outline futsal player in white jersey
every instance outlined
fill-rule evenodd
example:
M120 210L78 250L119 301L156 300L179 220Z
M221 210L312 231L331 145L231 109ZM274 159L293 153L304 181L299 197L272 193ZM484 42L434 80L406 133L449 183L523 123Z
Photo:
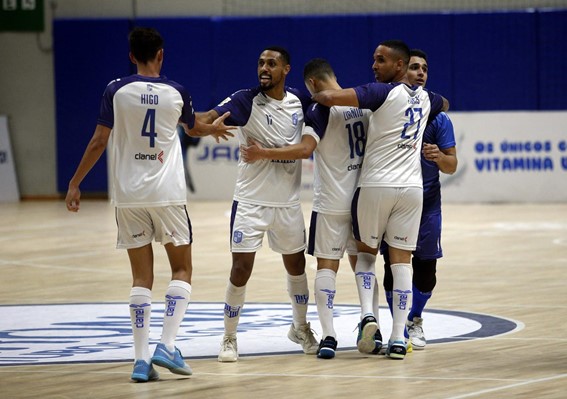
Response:
M246 286L252 272L256 250L261 248L264 234L267 234L270 247L276 252L281 253L287 273L287 284L293 312L293 322L288 333L288 339L301 345L305 354L316 354L318 346L306 317L309 297L307 278L305 272L305 228L300 202L301 160L264 160L253 163L246 163L241 159L238 164L238 172L233 201L230 229L231 233L230 247L232 254L232 267L226 291L224 311L224 334L218 358L219 362L233 362L238 360L237 340L236 336L238 323L245 300ZM285 86L285 79L291 68L287 51L280 47L268 47L259 55L257 71L260 85L254 88L237 91L209 112L197 114L197 118L209 122L226 112L232 113L226 122L240 127L239 140L242 145L253 139L266 147L283 147L300 142L304 121L304 113L310 102L309 97L294 89Z
M374 322L375 318L372 309L375 282L375 260L382 237L388 243L394 282L393 287L393 326L386 353L393 359L405 359L406 345L404 335L405 322L411 301L412 287L411 252L415 249L422 208L422 183L420 157L423 133L429 117L437 115L443 109L444 99L435 93L425 91L422 87L410 87L405 76L409 59L409 48L401 41L389 44L405 54L400 67L404 77L399 84L373 83L342 90L325 90L314 94L313 99L327 106L342 105L371 109L364 161L357 189L354 196L352 206L353 228L359 252L355 269L358 289L363 313L368 315L361 323L363 329L365 321Z
M159 379L152 363L168 368L173 373L187 375L192 373L175 344L178 329L184 317L190 297L192 268L191 255L192 229L186 206L186 191L180 143L176 127L179 121L190 134L200 136L211 134L218 140L232 135L222 121L229 115L223 115L211 125L195 121L190 93L177 83L160 75L164 54L162 37L156 30L149 28L134 28L129 35L130 59L137 67L137 74L114 80L108 84L102 98L96 129L70 182L65 200L68 211L77 212L80 206L80 184L105 150L112 135L112 140L108 146L111 170L110 179L112 201L116 208L116 219L118 230L117 248L126 249L130 260L133 280L129 303L134 342L135 362L131 378L138 382ZM165 294L166 305L161 339L152 356L149 349L149 332L151 316L151 293L153 282L153 252L151 243L154 239L164 245L170 263L172 278Z
M317 309L322 328L322 337L318 349L318 357L327 359L334 358L337 345L337 337L333 323L333 308L336 291L336 276L340 260L346 251L352 264L356 263L356 244L352 233L351 202L361 168L370 111L351 107L327 107L314 102L309 108L306 115L306 126L300 143L278 148L265 148L257 142L241 147L241 156L247 162L255 162L261 159L271 159L282 160L307 159L314 153L314 193L309 236L308 253L317 258L317 270L314 287ZM325 89L340 89L334 72L330 64L324 59L317 58L310 61L305 65L303 75L306 86L312 94Z

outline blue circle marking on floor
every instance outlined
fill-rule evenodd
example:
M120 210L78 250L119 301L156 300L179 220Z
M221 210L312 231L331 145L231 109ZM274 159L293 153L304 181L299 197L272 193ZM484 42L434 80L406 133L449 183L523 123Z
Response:
M23 305L0 305L0 366L17 365L78 363L127 361L133 358L133 346L128 303L79 303L73 304ZM238 328L238 347L240 356L301 353L301 347L287 339L287 333L292 322L291 305L282 303L245 303ZM423 314L423 325L428 345L485 338L511 333L523 329L524 323L492 315L458 311L427 309ZM217 358L223 331L223 304L212 302L195 302L190 304L179 330L176 344L187 359L207 358ZM334 323L340 350L352 350L356 348L356 329L360 315L360 306L334 304ZM164 303L153 303L150 332L150 344L154 345L160 340ZM380 328L386 341L391 331L391 317L388 308L381 308L379 316ZM308 320L318 340L323 339L315 305L308 305Z

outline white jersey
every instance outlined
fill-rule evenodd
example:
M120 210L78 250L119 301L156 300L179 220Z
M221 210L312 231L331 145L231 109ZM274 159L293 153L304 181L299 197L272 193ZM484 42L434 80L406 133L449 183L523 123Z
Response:
M354 88L361 108L368 108L373 111L369 123L364 161L358 187L422 187L421 160L421 154L423 134L430 115L434 117L442 110L442 97L434 93L427 91L420 86L410 87L402 83L385 84L381 83L372 83Z
M182 156L180 142L176 128L179 121L187 123L191 129L194 125L195 118L190 95L182 86L164 77L148 77L136 75L111 81L103 94L98 123L112 129L109 159L111 168L110 190L115 207L150 207L174 205L185 205L187 200Z
M224 121L228 125L240 126L238 137L241 144L246 144L249 138L259 142L262 146L270 148L287 146L300 142L304 121L304 112L309 102L309 98L296 90L286 87L284 100L276 100L264 94L259 88L240 90L226 99L214 109L220 116L229 110L232 114ZM301 160L260 160L253 163L245 163L240 159L238 165L238 172L234 195L234 200L262 206L275 207L285 207L300 204L301 170Z
M343 106L334 106L329 108L316 103L309 107L306 117L306 127L304 134L310 134L319 142L314 152L314 188L313 211L320 213L339 215L346 215L351 213L351 205L353 194L356 188L362 165L370 110Z

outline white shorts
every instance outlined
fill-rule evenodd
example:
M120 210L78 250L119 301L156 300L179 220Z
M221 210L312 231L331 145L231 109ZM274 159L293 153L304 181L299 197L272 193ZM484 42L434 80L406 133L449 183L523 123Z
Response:
M231 252L241 253L250 252L255 252L262 247L264 233L267 233L270 248L276 252L283 254L293 254L303 251L306 246L305 228L303 214L300 205L288 207L267 207L234 201L232 206L231 223Z
M171 243L175 246L192 244L192 226L187 211L186 206L180 205L173 205L173 206L138 208L116 208L116 219L118 228L117 249L127 249L138 248L148 244L154 240L164 245Z
M343 258L345 250L350 255L357 255L356 243L353 235L351 215L334 215L312 212L309 233L309 237L307 253L318 258L338 260Z
M422 210L423 190L417 187L400 188L386 187L363 187L356 190L353 200L353 227L355 238L373 248L378 248L383 237L390 247L406 250L415 250L417 242Z

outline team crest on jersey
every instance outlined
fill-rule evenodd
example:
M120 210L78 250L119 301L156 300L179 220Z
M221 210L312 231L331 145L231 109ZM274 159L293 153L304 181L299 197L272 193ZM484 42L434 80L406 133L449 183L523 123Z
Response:
M238 243L242 242L243 238L243 234L242 232L237 230L238 231L234 231L233 236L233 241L234 243Z
M298 122L298 115L299 114L296 113L292 114L292 122L294 126L297 126Z

